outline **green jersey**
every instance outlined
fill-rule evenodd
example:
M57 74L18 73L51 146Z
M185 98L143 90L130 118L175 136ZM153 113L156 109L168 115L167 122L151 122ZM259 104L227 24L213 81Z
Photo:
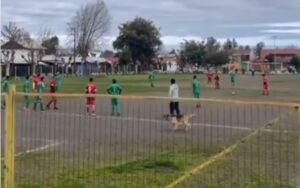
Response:
M148 81L154 81L155 80L155 76L153 72L152 71L149 75L148 79L150 80Z
M235 72L231 72L230 75L232 83L233 82L236 80L236 73Z
M121 86L117 83L113 84L112 84L107 88L107 92L112 95L120 95L122 91L122 90Z
M31 88L31 82L29 80L25 80L23 84L23 92L26 93L30 92Z
M194 95L196 93L200 93L200 82L196 79L194 79L192 83L193 91Z
M60 86L62 82L63 78L64 77L60 74L56 76L55 79L58 86Z
M44 91L45 87L45 86L44 82L39 82L41 83L38 83L37 87L37 91L38 93L42 93Z
M7 93L9 90L9 81L6 79L2 81L2 91L3 93Z

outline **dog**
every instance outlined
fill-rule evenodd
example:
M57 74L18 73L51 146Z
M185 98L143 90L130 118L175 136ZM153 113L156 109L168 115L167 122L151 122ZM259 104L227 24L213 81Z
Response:
M192 124L188 121L197 114L194 113L193 114L187 115L179 115L175 116L169 115L164 115L164 118L172 123L173 127L173 131L179 130L177 129L181 126L182 128L183 126L186 131L190 129L191 129Z

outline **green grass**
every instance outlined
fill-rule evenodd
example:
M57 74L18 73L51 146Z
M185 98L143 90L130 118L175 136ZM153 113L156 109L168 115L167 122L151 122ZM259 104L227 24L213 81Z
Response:
M221 90L217 90L207 87L205 75L197 75L200 79L202 87L202 97L207 98L251 99L260 100L268 100L299 101L300 90L298 86L300 82L300 77L296 75L286 75L270 76L269 78L271 86L271 94L268 98L261 95L262 85L261 76L252 77L245 75L241 75L237 77L236 87L233 90L230 85L230 80L228 75L222 75L221 82ZM192 97L191 83L193 74L161 74L156 76L155 88L151 88L146 75L120 75L95 77L95 81L97 85L100 94L106 94L106 89L110 84L112 79L116 78L123 88L123 94L128 95L132 94L139 95L150 95L167 96L170 79L175 78L180 88L180 95L183 97ZM86 84L88 83L88 77L67 77L63 79L62 93L84 93ZM16 83L18 92L22 90L22 80L11 83ZM232 90L236 91L237 95L233 96L231 94ZM45 83L49 83L49 78L47 78Z

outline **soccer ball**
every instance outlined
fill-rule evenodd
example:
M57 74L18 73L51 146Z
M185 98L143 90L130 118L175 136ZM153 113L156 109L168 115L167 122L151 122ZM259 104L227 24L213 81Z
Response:
M236 95L236 92L232 91L231 95L232 93L232 95Z

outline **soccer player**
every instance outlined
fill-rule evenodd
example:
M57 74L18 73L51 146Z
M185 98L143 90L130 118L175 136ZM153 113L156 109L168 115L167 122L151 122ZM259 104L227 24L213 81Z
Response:
M266 74L261 75L263 76L263 95L268 96L269 94L269 82L267 78L266 79Z
M171 84L169 88L169 97L171 98L170 107L169 105L170 109L170 115L173 116L174 116L174 111L176 111L177 116L180 116L179 104L178 100L179 96L179 88L177 84L176 85L176 81L173 77L170 82L171 82Z
M42 111L44 111L43 103L42 98L42 96L37 96L35 97L34 106L33 108L36 112L37 108L38 103L39 104L41 112ZM36 89L37 93L43 93L44 89L45 89L44 78L45 77L40 77L40 81L37 85Z
M201 89L199 79L198 81L196 74L193 78L192 86L193 90L193 94L195 99L199 99L201 94ZM201 106L199 102L196 106L196 108L200 108Z
M232 70L230 73L231 85L232 89L235 85L236 79L236 72Z
M122 89L120 85L119 85L115 79L114 80L113 78L112 83L107 89L107 93L111 95L116 96L121 95L122 91ZM112 117L116 113L117 116L120 116L120 112L121 108L119 99L116 97L115 97L111 98L112 111L111 113Z
M50 100L47 105L47 109L50 109L51 104L53 103L54 105L54 110L58 110L57 105L57 96L56 98L55 94L57 90L57 86L56 81L54 75L50 82L50 93L54 95L51 96L51 100Z
M220 76L216 70L215 78L214 76L215 83L215 87L216 89L220 89Z
M213 75L209 69L207 71L206 77L207 75L207 85L210 86L212 85L212 79Z
M148 79L150 83L150 85L153 89L154 86L155 76L152 70L149 74Z
M60 92L61 91L61 87L63 79L63 75L61 74L59 73L61 72L57 72L55 78L56 83L57 87L56 92Z
M2 93L8 93L9 91L9 76L6 76L4 80L3 78L1 85L2 85ZM2 109L5 109L6 103L5 98L2 102Z
M27 75L23 84L23 92L25 93L29 93L31 90L31 84L29 79L30 77L28 76ZM24 95L24 111L29 111L30 109L29 110L29 106L30 100L29 102L29 97L28 95Z
M37 87L40 81L41 81L41 77L40 74L37 74L33 76L33 84L32 88L36 93L37 91Z
M87 108L86 106L87 114L94 116L96 115L95 113L96 101L96 97L94 97L88 96L87 99L87 104L86 102ZM94 80L95 79L91 78L90 77L89 82L86 87L86 94L91 95L96 94L97 90L96 83L95 85Z

